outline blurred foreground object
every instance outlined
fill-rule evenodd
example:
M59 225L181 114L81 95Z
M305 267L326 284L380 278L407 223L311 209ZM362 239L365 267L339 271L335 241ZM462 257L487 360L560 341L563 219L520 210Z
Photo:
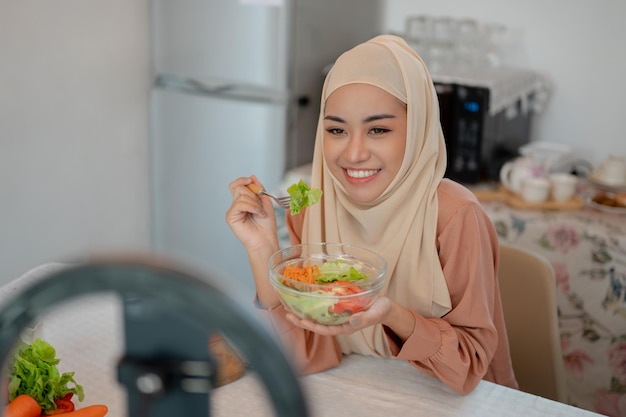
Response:
M118 366L118 380L125 385L128 395L128 416L134 416L210 415L210 390L228 381L220 365L226 357L230 362L236 356L224 342L227 338L249 362L267 388L277 416L308 416L299 382L290 365L275 342L260 327L242 313L229 298L206 282L179 270L156 258L136 257L118 257L97 260L55 273L29 286L0 307L0 354L5 362L22 330L53 306L71 298L101 292L114 292L123 298L126 351ZM237 371L229 377L236 378Z

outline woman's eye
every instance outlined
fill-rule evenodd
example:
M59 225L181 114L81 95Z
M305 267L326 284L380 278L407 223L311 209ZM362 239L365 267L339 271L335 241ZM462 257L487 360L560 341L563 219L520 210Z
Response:
M343 129L339 128L329 128L328 127L327 132L333 135L339 135L343 133L344 131Z
M377 127L375 128L370 129L370 133L373 134L378 135L386 133L390 131L390 129Z

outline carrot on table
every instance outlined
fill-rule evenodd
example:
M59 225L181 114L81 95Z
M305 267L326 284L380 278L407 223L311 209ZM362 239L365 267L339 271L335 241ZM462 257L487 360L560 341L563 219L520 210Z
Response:
M70 412L58 414L57 413L56 417L102 417L106 415L108 411L108 407L100 404L95 404L97 405L93 405L87 406Z
M5 408L3 413L3 417L39 417L41 413L41 407L33 397L27 394L21 394L14 398Z

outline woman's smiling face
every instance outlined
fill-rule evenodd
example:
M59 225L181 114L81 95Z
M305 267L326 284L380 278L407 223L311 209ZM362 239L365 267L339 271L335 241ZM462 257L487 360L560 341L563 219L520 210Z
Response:
M371 202L383 192L395 177L401 167L406 147L407 117L406 105L392 95L373 85L356 83L343 86L334 91L325 102L323 152L327 166L332 173L341 183L350 197L357 202L362 203Z

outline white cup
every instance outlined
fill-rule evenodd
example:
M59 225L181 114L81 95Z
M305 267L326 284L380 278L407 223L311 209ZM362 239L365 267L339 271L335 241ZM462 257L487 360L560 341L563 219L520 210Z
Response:
M523 182L528 178L540 178L544 176L546 172L546 167L543 162L536 160L531 157L519 157L505 163L502 167L499 173L501 183L508 189L516 193L522 193Z
M526 202L531 203L540 203L546 201L548 198L550 190L550 181L545 178L528 178L523 181L521 193L522 197Z
M626 159L624 156L612 155L599 166L599 178L605 183L609 185L621 185L626 184Z
M576 188L578 183L578 178L574 175L566 173L555 173L550 176L551 190L551 195L553 200L558 202L562 202L571 200L574 196L576 192Z

